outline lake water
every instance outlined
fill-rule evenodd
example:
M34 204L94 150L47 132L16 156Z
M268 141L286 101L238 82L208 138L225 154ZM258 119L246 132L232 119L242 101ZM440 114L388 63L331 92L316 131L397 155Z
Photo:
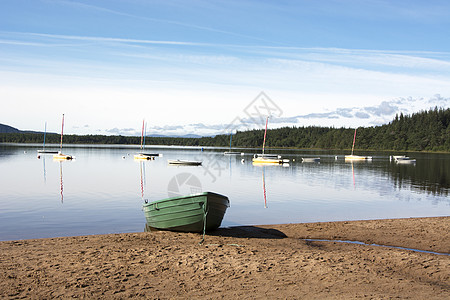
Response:
M229 196L230 204L221 226L250 225L389 218L450 216L450 154L404 153L417 159L416 164L400 165L390 161L388 156L400 153L366 152L357 154L374 156L372 161L349 163L344 161L345 152L287 150L281 151L270 150L290 159L289 166L254 166L250 160L257 149L239 149L246 155L228 156L223 154L224 149L177 147L147 147L146 152L155 152L164 155L149 161L134 161L133 154L139 151L136 147L76 146L66 145L63 152L77 157L72 161L55 162L51 156L36 157L40 145L0 145L0 240L7 240L144 231L145 219L142 207L144 200L152 201L178 194L187 194L200 191L212 191ZM202 160L203 166L169 166L167 159ZM302 157L321 157L320 163L302 163Z

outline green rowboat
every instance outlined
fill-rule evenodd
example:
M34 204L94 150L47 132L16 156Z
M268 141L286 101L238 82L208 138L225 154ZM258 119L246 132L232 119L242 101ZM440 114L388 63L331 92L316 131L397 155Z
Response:
M226 210L229 206L229 199L225 196L211 192L206 192L192 195L168 198L144 204L143 206L148 228L151 230L165 230L187 232L202 232L214 230L220 226Z

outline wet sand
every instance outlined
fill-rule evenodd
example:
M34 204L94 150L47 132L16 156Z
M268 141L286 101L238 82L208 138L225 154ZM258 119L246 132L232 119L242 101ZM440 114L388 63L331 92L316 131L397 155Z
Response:
M253 226L226 228L208 234L203 244L199 245L201 234L162 232L118 234L12 241L0 242L0 299L31 298L103 298L114 299L135 298L180 299L191 298L214 299L222 298L273 299L356 299L362 298L381 299L450 299L450 256L432 254L392 248L334 242L308 241L304 239L350 240L373 244L396 246L436 252L450 253L450 217L404 219Z

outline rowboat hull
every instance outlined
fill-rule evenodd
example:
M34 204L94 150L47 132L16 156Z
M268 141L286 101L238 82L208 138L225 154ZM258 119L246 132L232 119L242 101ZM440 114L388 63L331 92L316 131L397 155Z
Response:
M143 208L147 223L147 228L155 230L165 230L185 232L202 232L205 226L206 231L210 231L219 228L227 208L229 207L229 201L228 197L218 194L210 192L203 193L185 196L168 198L144 204Z
M198 166L202 164L202 162L200 161L196 161L178 160L168 160L168 164L171 165L181 165Z

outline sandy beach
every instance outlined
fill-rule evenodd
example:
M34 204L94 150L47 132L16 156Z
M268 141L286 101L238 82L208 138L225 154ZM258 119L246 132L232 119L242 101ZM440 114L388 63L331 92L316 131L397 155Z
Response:
M123 299L130 298L167 299L199 298L204 299L235 298L258 299L358 299L362 298L379 299L450 299L450 256L387 247L324 241L309 241L304 239L350 240L373 244L401 247L450 254L450 217L422 218L276 225L222 228L207 235L204 243L200 245L201 235L192 233L149 232L10 241L0 242L0 299L32 298L91 298Z

